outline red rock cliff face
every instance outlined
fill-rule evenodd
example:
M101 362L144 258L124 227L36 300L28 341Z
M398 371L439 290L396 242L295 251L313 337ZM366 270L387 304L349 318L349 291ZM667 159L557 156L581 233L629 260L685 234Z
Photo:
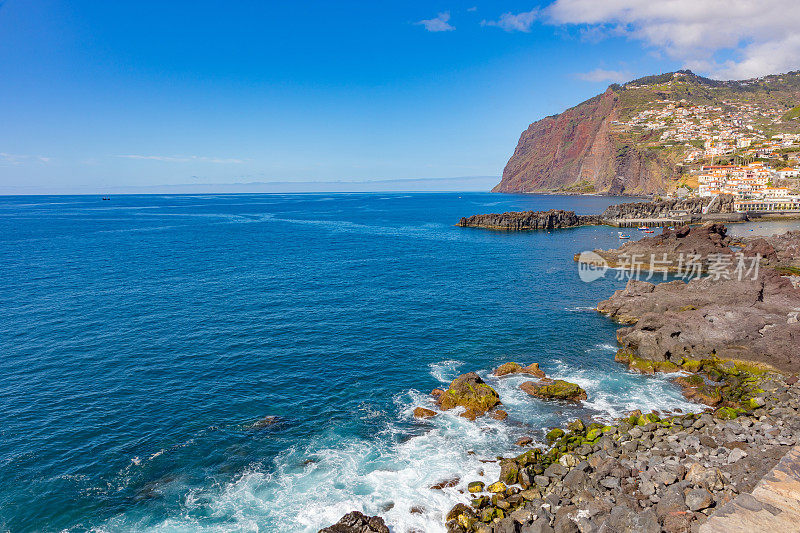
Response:
M514 153L504 169L501 183L494 188L494 192L570 191L579 192L626 193L630 194L664 192L665 180L671 173L670 165L621 142L612 131L612 122L618 119L618 95L610 89L603 93L558 115L547 117L532 124L521 136Z

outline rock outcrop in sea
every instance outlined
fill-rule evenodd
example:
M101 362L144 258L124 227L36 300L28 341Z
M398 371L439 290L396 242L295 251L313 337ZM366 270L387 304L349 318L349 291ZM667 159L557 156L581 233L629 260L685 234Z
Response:
M458 225L462 227L479 227L483 228L515 231L534 230L546 230L575 227L586 225L596 225L601 223L600 217L591 215L576 215L573 211L555 210L545 211L507 212L509 213L476 215L461 218Z
M437 402L444 411L460 406L467 410L460 416L474 420L477 416L481 416L501 403L497 392L490 386L474 371L457 377L447 390L438 395Z

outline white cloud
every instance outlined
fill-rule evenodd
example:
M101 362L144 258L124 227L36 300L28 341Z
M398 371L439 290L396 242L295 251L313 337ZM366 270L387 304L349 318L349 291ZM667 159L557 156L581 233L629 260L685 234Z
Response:
M601 68L597 68L589 72L582 73L578 73L574 76L582 80L592 82L615 82L619 83L631 80L634 76L629 72L625 71L607 70Z
M449 25L450 13L448 12L438 13L438 16L432 19L428 19L417 22L415 24L424 26L427 31L432 32L454 31L456 28L450 24Z
M800 36L797 31L800 14L800 3L796 0L665 0L658 1L643 0L557 0L546 9L552 23L581 25L581 32L604 33L608 35L625 35L663 52L670 58L683 62L685 66L699 70L717 78L739 79L792 70L800 68ZM732 59L719 60L718 52L733 55Z
M245 162L245 160L232 158L224 158L200 156L193 155L187 156L170 156L148 155L127 154L125 155L117 155L116 157L122 158L144 160L149 160L167 162L206 162L220 164L240 164Z
M495 26L509 32L516 31L529 32L533 23L537 18L539 13L537 9L526 12L522 12L517 14L507 13L502 14L497 21L482 21L480 25L487 26Z
M9 164L18 165L31 162L38 163L48 163L53 159L50 157L38 155L15 154L0 152L0 162L9 163Z

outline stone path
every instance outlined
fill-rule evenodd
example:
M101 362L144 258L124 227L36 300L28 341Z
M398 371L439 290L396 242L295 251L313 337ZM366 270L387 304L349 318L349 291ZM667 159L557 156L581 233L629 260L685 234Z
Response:
M699 533L741 533L764 532L800 532L800 446L794 446L779 462L756 486L752 493L741 494L720 508L710 516L707 522L700 526Z

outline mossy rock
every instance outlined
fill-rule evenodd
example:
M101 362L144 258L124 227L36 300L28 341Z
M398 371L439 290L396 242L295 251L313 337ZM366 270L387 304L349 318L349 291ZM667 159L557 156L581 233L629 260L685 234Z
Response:
M502 461L501 462L501 470L499 480L507 485L513 484L517 482L519 471L519 466L515 460L511 459L507 459Z
M481 515L481 522L489 523L496 519L503 519L505 516L503 510L496 507L489 507L484 509Z
M593 442L601 437L604 431L600 428L595 428L590 430L589 430L586 435L586 440L590 442Z
M586 391L576 384L562 380L555 380L551 382L537 384L533 382L526 382L521 385L522 390L530 395L538 398L550 400L573 401L579 401L587 399Z
M480 509L487 506L491 499L487 496L480 496L482 497L474 498L471 502L471 506L476 509Z
M699 372L702 366L702 361L685 359L680 366L686 371L694 373Z
M523 367L519 364L515 362L508 362L501 365L494 371L494 375L499 377L504 376L510 374L520 373Z
M619 349L615 355L615 361L623 363L629 363L634 356L633 353L626 349Z
M541 454L541 450L537 448L533 448L516 457L515 460L519 465L520 467L524 467L530 464L537 462Z
M576 433L581 433L585 431L586 427L584 423L581 419L577 419L567 425L567 427L571 432Z
M507 487L506 486L503 482L499 481L494 483L493 483L487 487L487 491L493 493L504 493Z
M470 482L468 485L468 491L471 493L478 493L483 491L485 486L484 482L478 481L473 481L475 482Z
M714 413L714 417L723 420L732 420L738 418L739 410L729 407L719 407Z
M446 516L446 521L455 520L459 518L463 514L473 518L476 516L472 509L468 506L462 503L458 503L450 510Z
M483 381L476 373L470 372L456 378L451 384L447 391L438 398L442 409L446 410L451 409L457 406L461 406L477 414L482 414L501 403L497 392Z
M756 362L738 361L734 361L734 366L733 370L738 373L743 374L741 373L748 374L754 376L761 376L765 374L769 371L769 368L762 364Z
M552 443L556 441L565 435L565 431L559 428L554 428L547 433L545 437L548 443Z
M695 374L688 376L681 376L675 379L675 382L684 387L697 387L704 386L705 382L702 376Z

